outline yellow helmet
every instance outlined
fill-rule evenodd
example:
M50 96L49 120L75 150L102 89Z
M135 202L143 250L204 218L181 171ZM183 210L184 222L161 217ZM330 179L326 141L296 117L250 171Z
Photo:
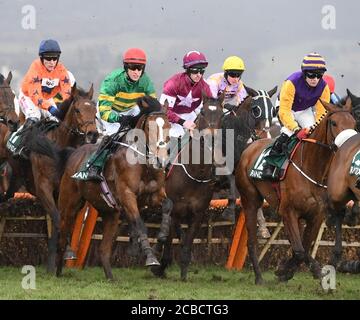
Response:
M231 56L227 58L226 58L223 65L223 69L224 71L231 70L239 70L243 71L245 70L245 66L243 60L239 57L235 56Z

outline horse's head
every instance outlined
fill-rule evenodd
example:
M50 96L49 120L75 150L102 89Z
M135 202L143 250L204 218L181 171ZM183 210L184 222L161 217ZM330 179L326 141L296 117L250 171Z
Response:
M355 95L351 93L349 89L347 89L347 94L350 99L351 99L352 107L352 113L355 119L357 124L356 126L358 131L360 130L360 97L358 97Z
M203 135L213 135L216 131L216 130L221 128L221 122L223 115L223 109L224 93L217 99L207 97L204 93L202 97L203 106L200 112L196 121L197 129L202 132Z
M94 89L92 84L88 92L78 89L74 86L72 90L71 97L67 100L63 102L59 108L61 111L65 113L64 118L64 122L67 127L71 130L73 134L84 138L85 143L96 143L99 136L96 124L96 104L92 100Z
M245 87L247 92L252 98L251 104L252 110L255 120L255 125L256 135L261 138L271 138L270 133L270 128L272 125L273 118L276 117L276 110L272 103L271 98L277 91L277 85L274 88L268 91L262 90L257 91L249 87Z
M171 125L167 117L168 102L166 100L163 107L156 98L149 96L145 96L138 99L137 103L140 109L140 114L134 118L137 119L136 128L143 130L144 134L145 134L146 144L150 158L152 158L156 161L154 165L164 166L168 157L167 149L170 138L169 133Z
M0 122L4 122L8 127L12 131L17 131L20 122L19 118L15 111L14 101L15 95L10 86L10 83L12 78L12 74L10 71L6 80L3 75L0 74Z
M342 132L348 129L355 129L356 123L354 118L351 113L352 107L351 99L348 97L344 105L336 105L320 100L323 105L327 111L325 117L318 126L321 133L319 134L324 134L324 137L326 137L326 144L333 144L337 136Z

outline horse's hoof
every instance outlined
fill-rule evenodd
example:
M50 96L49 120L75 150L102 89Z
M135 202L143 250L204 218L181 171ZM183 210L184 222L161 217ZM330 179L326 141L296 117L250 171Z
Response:
M151 272L152 272L154 276L161 278L166 278L166 275L163 269L159 266L152 266L151 268Z
M160 266L160 264L158 260L154 257L148 257L146 260L145 266Z

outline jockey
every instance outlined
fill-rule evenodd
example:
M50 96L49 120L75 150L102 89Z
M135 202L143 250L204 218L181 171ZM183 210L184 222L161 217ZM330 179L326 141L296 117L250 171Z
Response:
M175 137L180 137L184 135L186 130L193 130L196 126L194 122L202 107L202 92L211 98L213 96L209 86L202 77L208 64L204 54L198 51L189 51L183 58L183 64L184 72L176 74L166 81L163 88L163 92L160 98L160 103L163 104L167 100L169 104L167 115L171 125L170 136Z
M325 80L329 87L331 95L330 96L330 102L334 104L335 104L339 103L341 99L340 98L335 92L335 81L333 77L331 75L327 74L328 75L324 75L323 78Z
M59 93L53 98L57 106L59 106L64 100L62 96L61 97L61 93ZM68 74L71 87L74 87L75 83L76 85L76 80L72 72L68 71Z
M290 75L283 84L280 93L279 119L283 125L280 136L275 141L270 151L269 156L277 155L281 154L283 150L289 141L289 137L296 134L299 139L306 138L309 128L319 121L326 111L319 99L330 102L330 91L329 87L322 77L327 69L324 58L320 55L316 53L310 53L304 57L301 67L301 71L296 72ZM273 179L277 181L279 173L273 165L265 163L262 175L263 179Z
M235 56L231 56L226 58L223 64L222 70L223 68L224 72L216 73L212 75L206 80L209 85L213 96L216 97L220 96L224 91L225 93L224 106L228 105L237 106L245 99L248 94L247 93L243 83L241 80L241 77L245 69L244 61L239 57Z
M33 61L22 82L19 97L19 105L22 112L24 113L26 121L24 125L20 128L16 134L20 139L19 133L41 119L41 117L49 118L56 121L59 111L53 98L59 93L65 99L69 98L71 94L71 85L68 72L64 65L59 61L61 50L57 41L50 39L41 41L39 48L39 59ZM15 155L20 153L23 148L22 142L18 142L18 146L14 149L9 148L13 151Z
M136 103L138 98L147 95L156 97L154 86L150 78L145 72L145 68L147 60L146 54L142 49L136 48L130 48L123 54L123 68L117 69L108 75L102 82L98 99L99 108L101 119L110 123L117 123L121 125L128 125L130 119L138 114L140 110ZM101 173L110 150L111 145L108 143L109 139L103 139L96 152L89 160L90 166L88 169L88 174L87 179L101 181L103 180Z

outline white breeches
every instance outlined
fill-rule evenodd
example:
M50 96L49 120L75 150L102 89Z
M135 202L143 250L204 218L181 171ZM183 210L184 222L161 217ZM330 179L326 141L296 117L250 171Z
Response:
M309 128L315 124L315 117L312 106L311 107L304 110L296 112L292 111L291 111L293 115L295 120L299 125L302 128ZM290 136L294 134L294 132L290 130L284 126L284 127L281 128L281 133L285 133L286 135Z

